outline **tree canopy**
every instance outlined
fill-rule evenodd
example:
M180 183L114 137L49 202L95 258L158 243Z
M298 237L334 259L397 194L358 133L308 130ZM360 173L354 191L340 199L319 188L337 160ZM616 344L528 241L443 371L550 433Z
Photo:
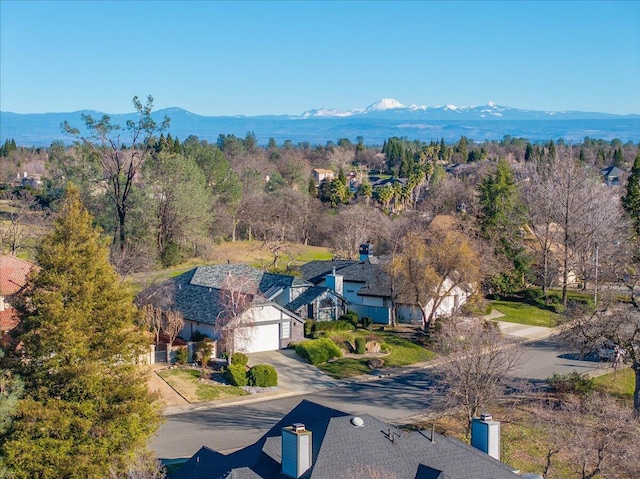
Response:
M29 281L17 307L21 320L18 336L22 349L12 351L13 369L25 379L25 397L18 402L15 420L1 450L15 478L106 478L111 470L123 471L144 452L147 440L159 424L158 410L139 367L135 364L147 345L143 333L133 325L137 314L130 292L119 279L108 262L108 249L93 226L91 217L82 204L77 189L69 188L53 230L41 241L36 260L42 268Z

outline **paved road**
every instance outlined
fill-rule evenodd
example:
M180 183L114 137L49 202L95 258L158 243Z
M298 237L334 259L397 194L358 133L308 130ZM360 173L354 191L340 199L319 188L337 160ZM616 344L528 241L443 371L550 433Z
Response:
M277 399L258 403L220 408L196 410L168 417L151 446L162 459L189 457L203 445L222 451L234 450L246 446L256 440L302 399L307 399L355 414L369 413L387 422L396 423L426 413L434 403L434 398L426 391L438 369L426 369L368 382L349 384L306 395ZM517 374L536 383L540 383L555 372L564 373L576 370L582 373L607 366L596 363L578 360L566 351L562 351L551 338L522 345L524 362Z

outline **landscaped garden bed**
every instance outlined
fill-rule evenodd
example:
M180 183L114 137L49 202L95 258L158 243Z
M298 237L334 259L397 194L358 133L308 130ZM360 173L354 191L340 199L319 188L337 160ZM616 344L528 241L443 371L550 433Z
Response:
M228 385L222 382L222 377L221 373L206 369L206 379L200 379L202 370L193 368L173 368L158 371L157 374L184 398L191 403L231 398L250 394L242 388Z
M364 329L359 329L352 331L344 331L326 332L326 337L333 340L343 351L342 357L318 365L319 368L331 376L338 379L371 373L372 369L377 369L408 366L414 364L431 360L435 357L435 353L401 336L407 336L400 331L389 330L381 331L372 331ZM356 346L357 338L364 338L366 346L365 354L356 354Z

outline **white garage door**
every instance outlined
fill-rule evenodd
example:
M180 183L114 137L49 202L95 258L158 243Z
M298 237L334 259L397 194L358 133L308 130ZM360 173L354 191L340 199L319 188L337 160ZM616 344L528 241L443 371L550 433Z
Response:
M236 331L236 344L238 350L249 353L267 351L278 350L280 345L279 342L279 324L270 324L268 325L262 325L246 328L239 328Z

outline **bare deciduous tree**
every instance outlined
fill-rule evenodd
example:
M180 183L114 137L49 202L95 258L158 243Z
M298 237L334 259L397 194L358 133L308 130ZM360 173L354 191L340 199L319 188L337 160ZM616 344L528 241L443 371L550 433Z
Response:
M589 351L597 351L604 343L608 343L624 350L623 359L630 363L635 375L634 401L633 406L637 415L640 415L640 309L635 306L616 302L614 298L606 298L599 310L589 314L578 314L564 325L563 337L566 342L584 352Z
M443 303L455 289L466 284L472 284L479 279L478 258L470 243L461 233L443 227L433 226L426 235L411 233L404 238L404 245L401 252L395 255L389 267L389 272L393 278L394 286L400 300L405 303L418 305L422 314L424 331L434 328L436 318Z
M480 413L482 408L489 406L505 395L506 389L517 386L511 375L520 365L520 350L504 338L495 324L476 320L461 322L448 321L443 324L436 337L438 348L443 354L442 375L439 380L439 389L444 389L443 399L447 406L464 409L469 432L472 419Z
M220 288L218 300L221 307L215 322L215 331L223 351L227 353L229 364L231 364L232 354L241 348L250 333L251 319L246 312L258 294L258 288L253 279L249 277L227 274Z
M539 407L533 408L537 424L543 432L543 445L546 451L543 477L555 477L557 473L557 464L562 456L574 467L572 478L591 479L595 477L610 478L636 478L640 472L640 466L636 457L640 441L640 423L631 411L609 396L597 393L592 393L581 397L569 396L559 401L548 397Z
M156 344L159 342L159 335L163 328L164 323L162 311L161 309L155 307L151 304L147 304L143 306L141 313L142 324L150 330L154 332Z
M64 131L73 136L98 156L109 186L108 193L115 210L116 226L114 233L114 243L121 249L127 245L127 221L130 203L130 197L136 176L144 162L151 152L153 137L168 127L170 121L166 116L161 124L157 124L151 116L153 105L153 98L149 95L144 105L137 96L133 98L133 104L138 115L137 120L128 120L126 126L128 137L121 136L122 127L111 122L111 118L107 115L103 115L101 119L97 120L90 115L83 114L82 119L89 135L85 136L81 134L80 130L71 126L68 122L64 122L62 126ZM123 150L122 146L124 141L129 141L129 148Z
M163 318L162 331L168 336L167 353L167 362L170 363L170 354L173 343L182 329L184 328L184 320L181 313L177 311L170 310L163 313Z

